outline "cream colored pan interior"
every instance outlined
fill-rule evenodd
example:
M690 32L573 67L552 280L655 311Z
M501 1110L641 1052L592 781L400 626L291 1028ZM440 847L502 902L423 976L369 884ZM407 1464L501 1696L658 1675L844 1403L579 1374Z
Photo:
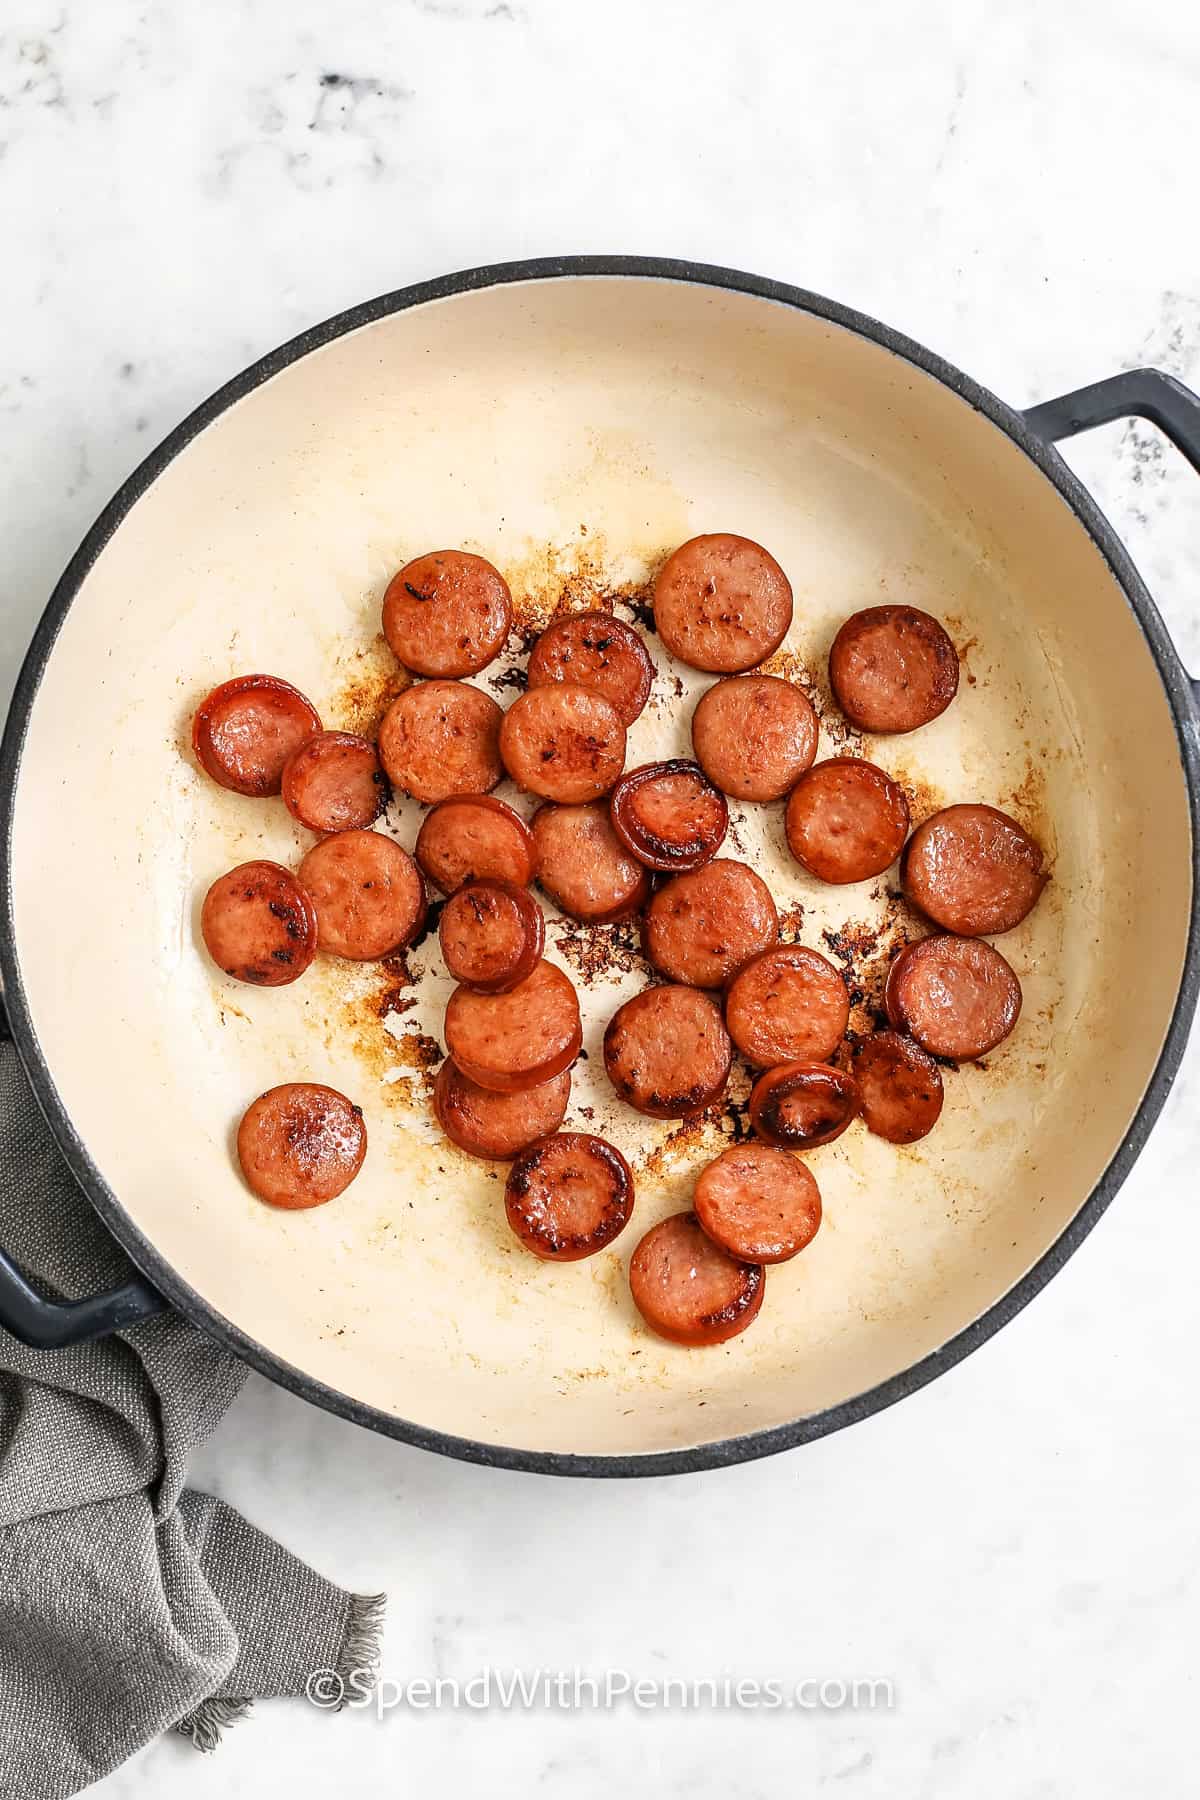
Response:
M202 1298L271 1352L348 1396L427 1428L527 1450L633 1454L674 1449L775 1426L853 1396L912 1365L984 1312L1052 1243L1092 1189L1133 1117L1159 1052L1180 977L1191 898L1189 816L1179 754L1159 675L1120 589L1068 506L1004 434L930 377L870 341L778 303L661 279L599 278L526 282L469 293L380 319L292 365L204 429L136 504L85 580L50 659L23 757L13 839L17 939L34 1025L61 1096L101 1173L139 1228ZM737 1104L700 1128L656 1124L616 1105L604 1081L598 1045L607 1017L645 978L626 933L593 944L549 909L548 952L578 980L588 1025L567 1122L610 1135L633 1161L639 1187L633 1224L609 1251L576 1266L541 1265L512 1241L502 1219L502 1171L456 1154L432 1124L427 1100L446 991L434 937L392 971L321 961L294 987L260 993L218 976L198 945L198 903L214 876L250 856L295 862L308 841L277 802L240 799L201 779L187 750L190 714L208 688L238 672L274 671L302 687L332 725L368 725L403 680L377 636L382 589L400 562L430 547L469 546L505 570L527 626L556 606L608 598L633 619L663 553L691 534L739 531L768 545L793 580L797 617L779 666L825 708L822 755L847 741L826 698L825 658L833 630L850 610L886 600L911 602L945 619L963 656L961 696L944 718L912 737L849 741L906 783L918 818L945 802L980 799L1010 809L1048 848L1054 877L1037 911L1001 945L1025 984L1025 1014L1013 1038L982 1066L947 1074L943 1123L923 1144L897 1150L856 1127L811 1157L827 1213L812 1248L770 1275L758 1324L726 1347L687 1352L650 1337L631 1307L624 1271L641 1231L687 1201L697 1168L743 1124ZM232 1156L233 1128L251 1097L295 1077L333 1083L364 1106L371 1148L363 1174L339 1202L299 1215L268 1210L243 1187ZM788 860L776 807L736 809L729 846L767 876L790 935L840 958L869 1002L891 947L922 930L880 883L823 889ZM707 680L671 663L651 639L662 670L650 708L631 733L629 763L688 751L688 716ZM418 810L405 805L386 824L411 847Z

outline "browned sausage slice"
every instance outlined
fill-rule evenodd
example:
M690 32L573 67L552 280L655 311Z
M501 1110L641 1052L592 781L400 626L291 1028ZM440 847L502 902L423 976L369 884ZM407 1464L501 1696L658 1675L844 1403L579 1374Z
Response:
M338 1197L356 1177L366 1156L367 1138L361 1109L335 1090L315 1083L291 1083L273 1087L252 1103L242 1119L237 1136L237 1153L244 1177L255 1194L268 1203L285 1209L308 1209Z
M937 619L922 611L905 605L887 605L861 610L845 621L834 639L829 660L830 682L839 705L852 724L871 733L907 733L932 721L948 707L957 693L960 663L953 643Z
M544 1083L518 1092L502 1094L483 1088L463 1075L449 1057L440 1068L434 1087L434 1106L441 1129L456 1146L471 1155L488 1160L510 1160L536 1140L557 1129L565 1115L571 1089L571 1076L568 1069Z
M657 1118L685 1118L700 1112L723 1095L731 1067L732 1046L715 1000L691 986L664 985L647 988L623 1004L613 1016L605 1032L603 1051L606 1071L618 1096L639 1111Z
M697 1218L707 1235L731 1256L753 1263L779 1263L797 1255L815 1236L822 1218L821 1198L816 1181L806 1166L786 1150L763 1144L747 1143L724 1150L701 1171L692 1200Z
M201 911L201 932L211 958L228 976L264 988L285 985L295 981L311 965L318 943L318 920L310 897L291 871L273 862L258 859L239 866L218 879L209 889Z
M510 1169L505 1191L506 1217L514 1233L529 1250L545 1260L576 1261L600 1251L620 1233L630 1217L634 1199L633 1177L627 1162L618 1150L600 1137L580 1132L562 1132L545 1137L527 1148Z
M252 797L279 794L284 764L305 739L321 730L321 720L310 702L292 685L273 676L257 674L236 678L217 687L202 701L193 721L193 749L206 774L223 787Z
M646 912L644 931L645 952L656 967L672 980L699 987L717 987L750 958L777 942L779 917L771 893L760 877L742 862L720 858L695 871L674 877L655 893Z
M479 1085L501 1093L518 1091L545 1083L569 1067L582 1047L582 1032L578 1000L573 984L562 970L543 959L519 985L500 995L481 995L461 986L455 989L446 1008L445 1031L447 1050L463 1073Z
M609 700L627 729L640 715L649 699L655 669L641 636L631 626L600 610L556 618L539 637L528 661L528 686L534 688L558 682L577 684Z
M654 593L655 624L666 647L682 661L699 669L716 672L740 672L753 667L777 649L791 625L793 605L791 584L775 559L757 543L733 534L708 534L691 539L671 555L657 577Z
M530 829L511 807L487 794L450 797L432 808L423 822L415 846L416 859L429 879L448 895L466 882L483 879L507 881L522 887L532 880L537 868L537 850Z
M607 792L620 775L625 760L625 728L615 708L604 697L581 686L564 682L529 690L513 702L502 720L500 750L505 768L519 786L543 798L566 804L592 800Z
M844 1037L849 1017L849 996L840 972L824 957L808 947L791 944L768 949L740 968L726 987L725 1021L735 1044L749 1062L762 1068L793 1061L826 1062Z
M1036 903L1048 878L1041 848L1017 822L1003 812L983 804L959 804L936 813L917 828L907 846L901 868L901 882L908 899L945 930L964 937L1005 932L1021 922Z
M710 780L725 793L738 799L763 802L783 797L813 762L818 745L818 722L812 705L800 688L774 675L746 675L719 681L702 696L692 717L691 734L696 757Z
M448 971L457 981L479 993L503 993L527 978L541 958L544 947L544 919L540 906L525 888L507 882L479 881L463 884L446 903L439 922L439 940Z
M684 758L639 766L618 781L610 799L610 812L614 829L625 847L646 866L661 871L688 872L711 860L722 842L728 827L728 810L724 795L709 781L699 765Z
M749 1114L756 1134L766 1143L798 1150L809 1149L832 1141L841 1135L860 1111L860 1100L853 1076L833 1066L817 1062L797 1061L768 1070L758 1079L749 1097Z
M299 877L316 910L318 946L325 952L363 962L383 957L406 947L417 935L425 919L426 903L421 875L410 855L391 839L375 831L339 832L314 845L300 862Z
M482 557L458 549L425 554L404 566L388 585L383 602L383 633L394 654L408 669L428 677L457 677L476 673L488 664L503 645L513 622L510 590L500 573Z
M1019 980L1005 958L992 945L975 939L940 935L922 939L901 951L890 966L885 992L885 1005L890 1023L898 1031L907 1032L930 1054L954 1060L970 1060L991 1051L1011 1033L1020 1015L1022 996Z
M859 1088L863 1120L870 1132L896 1144L909 1144L926 1136L936 1124L943 1106L943 1084L937 1064L912 1039L890 1031L872 1034L858 1049L852 1069Z
M570 806L546 803L534 814L531 825L539 860L538 883L561 910L576 919L595 924L611 923L627 918L641 909L649 893L650 878L644 865L629 855L613 829L606 801Z
M492 698L466 682L431 680L412 685L391 704L379 728L379 754L388 777L394 785L424 803L438 802L454 795L482 795L497 784L504 773L498 749L502 711Z
M329 833L370 827L384 811L389 797L388 784L373 743L358 735L324 730L306 739L288 760L282 775L282 796L289 811L303 825L316 832Z
M836 758L816 764L797 782L787 805L785 823L788 846L798 862L819 880L835 884L859 882L883 873L899 857L909 826L909 808L902 789L877 766L854 758Z
M746 1329L759 1312L765 1290L765 1271L761 1265L731 1257L707 1236L693 1213L680 1213L661 1221L644 1236L632 1256L629 1272L631 1295L644 1320L657 1334L673 1342L694 1347L722 1343Z

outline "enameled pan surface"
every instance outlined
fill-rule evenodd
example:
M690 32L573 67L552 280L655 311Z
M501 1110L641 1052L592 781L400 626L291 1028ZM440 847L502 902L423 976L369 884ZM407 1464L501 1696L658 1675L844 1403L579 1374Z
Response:
M771 294L645 273L476 282L413 307L397 301L246 389L168 460L85 571L42 673L12 810L11 900L21 984L15 1008L28 1057L43 1056L72 1129L76 1169L98 1171L100 1207L177 1299L224 1322L259 1366L398 1434L496 1460L613 1472L730 1459L822 1430L903 1389L1019 1303L1021 1278L1089 1222L1083 1208L1128 1137L1176 1014L1191 916L1193 847L1177 717L1144 632L1096 539L1027 453L988 416L905 354ZM773 665L806 685L823 714L822 751L860 750L905 782L917 818L952 800L979 799L1010 809L1048 848L1054 876L1037 911L1001 944L1026 987L1023 1023L986 1065L949 1074L943 1123L924 1143L897 1150L857 1127L810 1159L826 1204L823 1231L800 1259L770 1272L766 1302L753 1330L717 1350L682 1351L650 1337L631 1308L624 1268L642 1230L686 1202L699 1164L744 1127L744 1078L726 1109L700 1126L657 1125L615 1104L600 1067L603 1023L647 975L628 929L586 934L548 909L548 951L579 983L587 1030L567 1123L609 1134L635 1165L635 1220L611 1249L581 1265L538 1264L509 1238L500 1203L503 1172L459 1156L431 1125L427 1099L447 987L433 937L391 970L320 961L295 987L261 993L219 977L197 943L198 902L217 873L254 855L294 863L310 841L281 807L221 792L197 773L186 744L196 700L229 674L267 669L300 685L333 726L368 728L404 679L378 638L380 598L390 572L420 550L454 543L480 551L504 569L529 631L556 607L612 599L619 616L646 623L648 586L666 550L701 530L738 530L767 544L793 579L797 621ZM879 600L907 600L944 618L962 653L961 697L941 720L909 738L849 739L827 697L824 657L840 619ZM362 1177L330 1207L292 1216L261 1207L240 1184L230 1146L241 1110L264 1087L298 1077L333 1083L364 1106L371 1149ZM804 875L785 853L780 808L736 808L730 845L769 880L790 935L842 960L868 1007L891 949L921 929L885 881L829 890ZM689 712L708 680L672 662L650 635L660 672L651 706L630 734L629 763L687 752ZM476 680L507 703L522 645ZM420 810L396 805L385 826L411 848Z

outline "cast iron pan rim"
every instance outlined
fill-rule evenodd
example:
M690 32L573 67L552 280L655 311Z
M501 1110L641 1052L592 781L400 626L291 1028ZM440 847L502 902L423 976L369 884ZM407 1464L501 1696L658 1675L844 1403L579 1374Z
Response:
M308 1376L247 1337L185 1283L131 1220L93 1162L58 1096L34 1029L19 969L14 936L11 847L16 782L31 709L58 631L88 572L130 509L175 457L227 408L297 360L346 333L402 310L498 284L605 276L672 280L739 292L804 311L864 336L943 383L1010 437L1038 467L1086 527L1124 592L1153 654L1174 718L1189 791L1193 845L1193 893L1200 891L1200 740L1190 687L1165 627L1125 548L1087 491L1016 411L929 350L869 317L805 290L719 266L639 256L573 256L506 263L464 271L385 294L312 327L244 370L193 411L137 468L99 516L63 573L39 623L18 678L0 749L0 973L12 1033L40 1107L69 1166L104 1222L145 1276L185 1315L270 1380L342 1417L422 1448L488 1466L547 1474L612 1478L692 1472L753 1460L822 1437L891 1405L954 1366L1013 1318L1068 1260L1108 1206L1146 1141L1178 1071L1200 987L1200 920L1194 910L1180 989L1159 1061L1129 1130L1097 1186L1053 1245L1021 1280L979 1318L921 1361L866 1392L818 1413L773 1428L674 1451L644 1454L566 1454L497 1445L438 1432L368 1406Z

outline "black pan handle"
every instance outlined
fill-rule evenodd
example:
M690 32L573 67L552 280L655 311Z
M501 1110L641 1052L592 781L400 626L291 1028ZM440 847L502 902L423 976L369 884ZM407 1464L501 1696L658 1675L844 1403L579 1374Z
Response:
M102 1294L74 1301L49 1301L38 1294L7 1255L0 1249L0 1325L23 1344L38 1349L52 1349L79 1344L137 1324L164 1311L166 1302L149 1284L137 1277ZM11 1034L0 991L0 1040L10 1040Z
M1156 369L1142 368L1125 372L1039 404L1023 412L1024 421L1039 436L1052 443L1125 417L1141 417L1158 426L1193 467L1200 473L1200 398L1172 376Z
M1027 425L1046 442L1055 442L1123 418L1140 417L1157 426L1199 474L1200 470L1200 397L1175 378L1151 367L1129 370L1029 408L1022 414ZM1188 675L1196 702L1200 707L1200 679Z

